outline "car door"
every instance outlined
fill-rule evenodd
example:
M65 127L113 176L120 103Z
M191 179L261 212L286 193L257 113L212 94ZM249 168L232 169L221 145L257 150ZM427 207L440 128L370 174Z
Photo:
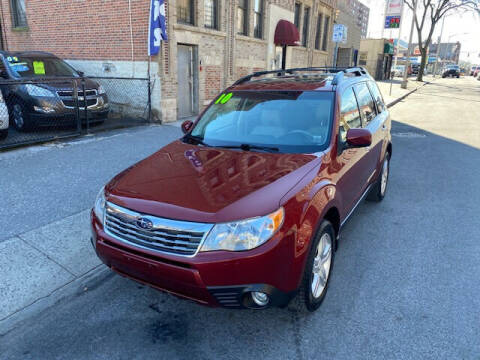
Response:
M348 130L354 128L361 128L362 125L360 112L355 94L351 85L340 96L340 111L338 135L338 148L336 160L336 167L338 172L337 186L341 191L343 205L343 216L345 216L352 210L362 193L366 180L366 173L362 165L363 159L366 153L365 148L348 148L346 141L346 135Z
M362 162L365 180L365 187L369 185L375 178L377 168L380 160L380 156L383 142L383 132L382 127L384 124L382 113L377 114L377 109L373 98L367 85L367 82L356 83L354 87L355 92L359 106L362 120L362 127L368 129L372 135L372 141L371 146L365 148L365 156Z
M380 171L383 158L385 152L389 141L389 135L391 127L391 121L389 112L386 106L385 106L383 98L377 85L374 81L368 81L367 84L371 95L374 100L374 104L376 109L376 115L373 121L367 125L371 131L375 131L375 135L372 139L372 150L371 148L372 161L376 162L376 170Z

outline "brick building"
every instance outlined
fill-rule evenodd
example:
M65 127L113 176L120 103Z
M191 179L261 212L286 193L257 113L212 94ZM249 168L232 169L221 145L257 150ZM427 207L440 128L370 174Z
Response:
M275 28L279 20L285 19L295 23L299 29L301 46L288 48L287 67L331 65L332 53L331 34L334 17L335 0L180 0L172 1L166 0L167 29L169 41L162 44L161 54L151 59L151 75L154 79L152 106L157 118L166 122L197 114L224 88L240 77L253 71L279 68L281 49L273 44ZM54 1L32 0L0 0L2 40L1 45L6 50L42 50L54 53L88 75L107 76L146 77L148 64L147 49L148 25L150 0L70 0Z
M337 58L337 66L349 66L356 65L358 61L358 53L360 46L360 40L366 36L368 23L369 12L369 8L364 5L357 0L337 0L338 16L336 22L347 26L347 39L344 43L340 43L339 46Z

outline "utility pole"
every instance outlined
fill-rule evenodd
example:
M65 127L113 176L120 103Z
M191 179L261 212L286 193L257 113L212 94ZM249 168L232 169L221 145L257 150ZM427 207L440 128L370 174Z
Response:
M417 2L418 1L414 0L413 3L414 7L413 12L413 16L412 21L409 38L407 54L406 67L403 77L403 80L401 84L401 88L405 89L407 88L408 78L407 80L409 65L410 67L410 47L411 49L413 35L416 16ZM421 44L418 45L421 46Z

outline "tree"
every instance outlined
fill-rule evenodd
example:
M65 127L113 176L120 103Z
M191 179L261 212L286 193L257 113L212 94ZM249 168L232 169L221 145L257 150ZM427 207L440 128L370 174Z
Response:
M428 58L427 54L436 25L447 13L456 10L472 10L479 12L480 9L479 4L480 0L404 0L405 4L413 11L415 7L417 7L414 21L417 32L419 49L421 54L421 61L417 77L417 81L423 81L423 76L426 63ZM424 38L425 33L428 35Z

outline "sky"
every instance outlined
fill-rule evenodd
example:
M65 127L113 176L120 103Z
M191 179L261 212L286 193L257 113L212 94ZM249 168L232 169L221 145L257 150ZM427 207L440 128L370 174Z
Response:
M480 16L472 12L465 12L461 13L455 12L449 12L446 17L442 38L442 42L454 42L458 41L462 44L460 56L460 60L467 61L471 63L480 65L480 41L478 38L480 31ZM367 37L372 38L382 38L382 30L384 22L385 0L359 0L364 4L370 8L370 13ZM403 14L404 14L400 31L400 36L402 40L408 41L411 26L412 12L407 6L404 6ZM386 29L383 34L384 38L398 38L399 29L390 30ZM441 30L441 20L437 25L433 37L436 43ZM413 40L414 43L418 42L415 30Z

